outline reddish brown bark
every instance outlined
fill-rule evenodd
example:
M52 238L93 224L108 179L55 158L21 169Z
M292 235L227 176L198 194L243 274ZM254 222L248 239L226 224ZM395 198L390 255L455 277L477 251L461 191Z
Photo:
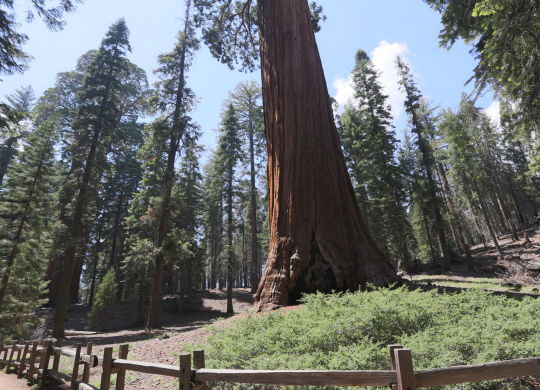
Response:
M355 290L369 283L382 286L398 280L394 268L375 243L359 211L340 145L321 63L311 23L307 0L259 0L259 10L262 80L267 136L268 162L270 246L266 267L255 297L259 310L269 309L294 302L305 292L340 290Z

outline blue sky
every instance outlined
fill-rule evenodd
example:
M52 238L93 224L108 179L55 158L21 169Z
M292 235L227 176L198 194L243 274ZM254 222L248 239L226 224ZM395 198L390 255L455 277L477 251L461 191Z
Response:
M443 108L456 108L462 92L471 92L471 86L463 86L472 73L475 63L466 45L459 42L449 51L438 47L438 33L441 28L439 15L420 0L320 0L327 18L317 39L330 93L343 103L350 97L349 75L354 63L355 51L362 49L372 56L390 99L398 133L407 125L401 106L402 97L397 87L394 62L396 55L401 55L410 63L421 90L433 103ZM125 18L131 33L132 52L129 56L132 61L146 70L150 81L156 80L152 74L158 54L171 50L182 24L183 0L86 0L76 11L66 17L67 27L61 32L49 32L40 20L29 24L21 23L21 28L30 38L25 47L26 52L34 57L30 69L21 75L3 76L0 82L0 98L23 85L32 85L38 97L45 89L54 85L56 73L74 69L77 58L87 51L98 47L110 24L121 17ZM223 101L238 82L243 80L260 79L259 73L247 74L232 71L212 58L205 47L199 53L190 73L188 83L200 99L192 117L200 124L203 131L202 143L210 147L214 146ZM478 100L479 107L489 108L489 113L496 117L496 106L490 93ZM21 16L28 1L17 0L17 14Z

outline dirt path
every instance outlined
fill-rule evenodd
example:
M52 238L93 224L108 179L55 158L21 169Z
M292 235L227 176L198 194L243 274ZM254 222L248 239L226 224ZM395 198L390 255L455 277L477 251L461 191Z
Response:
M142 328L122 329L104 332L89 332L85 330L85 320L87 309L81 306L72 308L66 330L67 337L64 344L69 346L78 343L94 342L95 346L93 353L101 354L104 347L128 343L130 347L128 359L174 365L178 364L178 354L184 344L194 344L206 341L212 333L208 325L219 328L233 324L237 319L244 318L254 312L251 292L246 288L239 288L233 290L233 304L235 312L233 316L226 316L226 296L224 291L212 290L198 293L196 298L201 304L197 311L182 313L172 313L166 310L165 303L161 315L163 328L148 335ZM126 379L126 390L133 390L150 389L163 390L177 387L176 381L172 378L128 372ZM90 384L99 385L100 372L97 368L91 373ZM70 360L61 361L60 369L68 373ZM0 386L0 390L5 389Z
M0 370L0 390L28 390L32 388L27 385L25 379L17 379L17 376L14 374L7 374Z

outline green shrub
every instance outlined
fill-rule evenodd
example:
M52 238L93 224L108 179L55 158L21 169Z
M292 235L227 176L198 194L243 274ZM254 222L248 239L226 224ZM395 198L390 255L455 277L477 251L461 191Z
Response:
M108 322L112 320L112 315L114 312L114 306L116 299L116 293L115 274L113 269L110 269L106 274L99 285L91 310L88 316L88 324L89 328L101 330L105 328Z
M208 368L273 369L389 369L388 344L399 343L412 350L416 369L433 368L525 357L540 356L540 301L527 297L520 301L475 290L456 294L439 294L435 292L409 291L405 289L380 289L375 291L328 295L320 294L305 296L303 308L286 313L276 312L263 315L253 315L246 319L237 321L235 327L215 330L207 345L199 346L206 350ZM520 388L520 381L505 381L447 387L457 389Z

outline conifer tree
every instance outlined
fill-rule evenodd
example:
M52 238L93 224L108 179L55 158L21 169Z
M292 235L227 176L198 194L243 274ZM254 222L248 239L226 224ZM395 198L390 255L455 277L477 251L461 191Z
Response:
M406 96L405 103L406 112L408 114L412 132L416 135L415 143L419 153L421 165L421 169L417 175L419 195L420 201L426 203L421 207L425 220L433 219L433 229L436 235L439 249L444 262L448 265L453 256L446 236L444 220L439 188L435 177L436 173L436 164L433 149L430 143L430 133L434 131L434 120L425 105L422 105L422 98L420 92L416 86L409 68L398 56L397 63L398 72L400 77L399 83Z
M88 316L88 324L91 329L102 329L111 318L114 308L113 306L116 300L116 286L114 270L111 268L105 275L101 283L100 284L96 294L95 301Z
M19 141L29 134L30 116L30 112L33 106L35 99L32 86L18 88L14 93L6 96L7 104L0 104L0 138L2 143L0 146L0 186L2 185L4 177L13 158L16 154Z
M203 239L207 272L208 285L210 289L216 289L220 277L220 256L223 251L223 220L224 216L223 205L223 189L224 185L217 154L214 151L204 169L204 192L203 197L204 201L203 216Z
M245 82L237 85L234 91L230 93L229 100L232 104L239 121L240 128L244 139L247 138L247 147L244 147L249 163L249 214L250 236L250 280L251 292L255 294L259 281L259 267L260 269L258 250L259 245L258 234L259 231L257 213L259 207L258 202L257 176L258 166L266 162L263 156L265 149L264 128L260 86L254 82Z
M202 285L203 273L203 267L201 255L201 250L198 238L201 215L202 200L201 175L199 165L200 154L202 149L197 143L198 133L193 137L186 137L183 144L182 159L178 172L178 179L173 188L171 224L171 244L174 248L172 266L178 272L170 272L172 284L172 293L179 293L179 310L189 310L192 306L191 300L194 288Z
M226 257L227 297L227 314L233 314L232 291L234 280L235 263L233 246L234 224L234 219L233 210L234 206L235 176L236 167L240 157L240 150L241 144L239 136L239 125L233 105L229 104L224 114L221 126L221 134L218 143L217 155L219 160L221 173L223 176L223 190L224 208L227 220L226 225Z
M119 118L120 108L119 96L122 86L120 82L120 76L126 69L125 53L130 49L128 38L128 30L124 20L120 20L112 25L105 37L96 56L89 66L88 72L85 78L82 92L81 101L73 128L82 135L77 139L77 148L80 153L80 164L72 168L79 178L75 195L72 214L69 223L69 241L63 255L62 268L56 304L55 323L53 333L54 337L63 337L68 304L76 265L76 256L83 250L85 237L84 222L91 193L96 184L100 173L95 167L99 164L105 162L108 141L112 135Z
M26 86L18 89L13 93L7 96L6 99L10 106L24 117L27 117L32 109L36 99L33 90L32 86Z
M376 70L365 52L360 50L356 55L356 64L352 74L355 101L342 113L340 130L345 155L359 202L375 239L381 248L385 250L390 258L403 260L405 264L410 262L410 254L407 244L411 230L403 205L404 197L401 174L395 158L397 140L391 122L391 115L387 100L387 96L383 94Z
M1 237L0 246L1 264L0 297L0 327L11 336L21 336L31 323L36 309L41 306L45 286L43 279L46 242L50 239L50 225L54 215L54 190L53 181L55 177L54 147L57 136L57 128L53 119L41 123L39 127L30 134L23 150L12 168L4 190L0 197L0 211Z
M170 230L170 204L175 172L174 166L180 143L186 131L187 125L187 120L185 116L189 109L191 102L191 92L186 87L186 72L191 64L194 52L198 47L198 42L195 38L191 20L191 0L187 0L184 25L184 31L180 34L178 42L173 51L159 57L160 67L157 72L161 75L161 81L158 85L158 103L163 111L171 117L167 124L168 129L165 169L160 186L159 201L157 215L157 222L158 226L155 245L157 252L154 267L154 274L148 315L146 324L146 328L150 330L159 327L159 303L161 296L165 251L164 245Z

